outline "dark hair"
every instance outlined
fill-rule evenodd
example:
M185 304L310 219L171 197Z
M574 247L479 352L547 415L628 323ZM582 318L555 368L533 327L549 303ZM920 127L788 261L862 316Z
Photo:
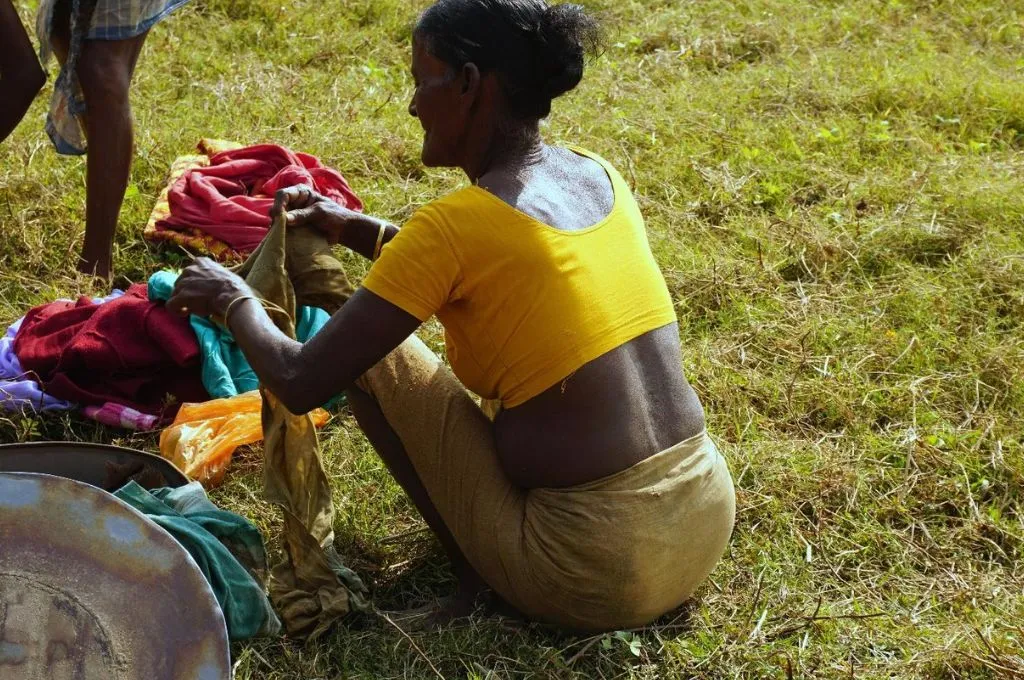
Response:
M414 34L425 41L428 52L456 69L472 61L483 74L496 71L514 116L529 119L543 118L550 114L551 100L576 87L583 75L585 54L598 52L601 40L598 24L581 6L574 4L547 5L543 0L439 0L421 15Z

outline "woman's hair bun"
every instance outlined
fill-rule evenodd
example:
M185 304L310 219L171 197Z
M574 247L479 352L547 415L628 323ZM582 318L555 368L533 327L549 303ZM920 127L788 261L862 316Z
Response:
M541 70L539 86L544 95L553 99L575 88L582 79L586 55L597 53L600 47L601 37L598 24L580 5L567 3L549 6L542 16L538 34L543 43Z
M470 62L475 64L482 73L496 72L506 95L512 115L524 118L544 118L550 113L551 100L575 88L582 78L586 56L597 52L602 41L598 23L578 4L547 5L543 0L437 0L419 19L415 34L425 41L431 54L457 69Z

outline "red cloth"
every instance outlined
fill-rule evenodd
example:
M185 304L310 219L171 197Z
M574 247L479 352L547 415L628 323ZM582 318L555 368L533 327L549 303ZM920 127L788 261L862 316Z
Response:
M205 402L209 397L202 383L199 344L187 319L171 313L161 304L148 301L146 285L136 283L122 296L98 306L85 296L74 302L59 301L37 307L28 312L14 340L14 350L25 371L35 371L48 394L84 405L101 405L110 401L150 414L172 418L181 402Z
M308 154L296 153L278 145L262 144L217 153L210 157L210 165L189 170L173 184L168 194L170 217L157 221L156 230L199 229L242 253L251 252L261 241L270 228L269 212L277 190L298 184L309 184L319 193L350 209L361 210L363 206L339 172L322 165L318 159Z

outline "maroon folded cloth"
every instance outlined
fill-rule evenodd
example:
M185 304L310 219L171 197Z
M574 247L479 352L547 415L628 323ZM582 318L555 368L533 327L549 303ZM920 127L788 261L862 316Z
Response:
M363 205L339 172L323 165L316 157L302 153L296 153L278 145L262 144L217 153L210 157L210 165L189 170L172 185L168 194L170 216L155 223L157 231L199 229L241 253L251 252L262 240L269 230L271 221L269 215L277 190L299 184L310 185L320 194L350 209L361 210Z
M136 283L122 296L98 306L85 296L75 302L59 301L36 307L28 312L14 340L14 350L24 370L34 372L48 394L84 405L101 405L108 402L118 403L148 414L172 419L182 402L200 402L210 399L201 381L201 357L197 339L187 319L172 313L161 304L148 301L146 285Z

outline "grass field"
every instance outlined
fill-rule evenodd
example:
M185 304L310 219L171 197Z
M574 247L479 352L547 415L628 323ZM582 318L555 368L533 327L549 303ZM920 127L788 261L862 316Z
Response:
M926 678L1024 677L1024 183L1024 3L1020 0L594 0L608 31L608 46L577 91L558 101L545 131L550 141L581 144L611 159L633 185L678 309L687 373L708 409L709 427L731 465L738 491L738 523L727 555L691 605L644 630L581 638L480 618L464 626L406 637L371 615L308 647L281 640L235 646L237 678L457 678L893 677ZM410 25L423 1L196 0L151 32L133 90L138 150L116 246L116 272L135 281L182 258L147 247L139 235L172 160L205 136L280 143L315 154L344 173L372 213L400 222L417 206L462 184L463 177L419 166L419 125L406 114ZM12 321L33 304L91 289L71 272L83 228L84 161L55 156L41 129L52 80L14 136L0 147L0 321ZM373 586L377 605L387 610L422 603L452 587L443 556L346 412L330 423L322 439L334 486L339 550ZM129 435L65 417L0 419L2 441L60 438L113 442L155 451L155 434ZM258 501L260 453L241 451L215 501L251 517L271 536L277 525L274 510ZM356 278L364 265L346 257ZM35 3L18 2L27 18ZM437 346L437 327L425 334Z

